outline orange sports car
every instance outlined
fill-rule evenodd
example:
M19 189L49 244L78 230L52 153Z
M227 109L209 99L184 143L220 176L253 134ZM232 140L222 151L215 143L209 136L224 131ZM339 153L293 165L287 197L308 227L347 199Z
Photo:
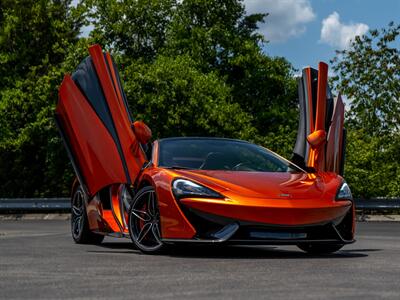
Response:
M327 65L320 62L318 71L307 67L298 81L300 119L296 144L291 162L263 147L244 141L220 138L182 137L161 139L150 143L151 131L142 121L133 122L115 64L109 53L104 53L99 45L89 47L90 56L83 61L72 75L66 75L59 89L59 100L56 110L56 120L77 177L72 188L71 228L73 239L78 243L101 243L105 235L119 237L130 237L137 248L146 253L156 253L173 244L181 243L295 245L308 253L331 253L354 241L354 205L350 189L342 177L344 160L345 134L343 126L344 106L340 96L333 98L327 83Z

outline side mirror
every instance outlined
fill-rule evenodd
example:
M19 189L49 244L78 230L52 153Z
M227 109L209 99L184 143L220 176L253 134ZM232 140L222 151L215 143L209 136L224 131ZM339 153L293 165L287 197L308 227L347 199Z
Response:
M138 140L141 144L147 144L151 138L152 134L151 130L144 122L140 121L135 121L132 126L134 130L135 135Z
M326 135L327 135L325 130L317 130L307 136L307 140L309 144L310 144L312 148L317 148L322 145L326 140Z

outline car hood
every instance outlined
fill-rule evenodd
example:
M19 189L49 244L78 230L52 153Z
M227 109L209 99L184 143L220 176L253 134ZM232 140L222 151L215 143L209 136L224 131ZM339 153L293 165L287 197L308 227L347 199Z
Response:
M319 199L330 194L329 197L334 197L341 180L336 174L332 173L309 174L301 172L297 173L275 172L258 172L236 171L229 171L193 170L173 170L178 176L193 180L210 188L228 197L232 197L236 194L243 196L258 198L281 199Z

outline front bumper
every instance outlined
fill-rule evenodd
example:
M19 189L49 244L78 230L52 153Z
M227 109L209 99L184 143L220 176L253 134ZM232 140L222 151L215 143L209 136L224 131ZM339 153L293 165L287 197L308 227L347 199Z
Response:
M233 222L228 224L217 230L205 233L201 236L199 235L192 239L161 239L165 243L183 243L206 244L242 244L249 245L253 244L260 245L296 245L304 243L307 244L349 244L355 241L352 237L348 238L345 232L341 232L339 222L339 226L332 223L305 227L277 227L254 225L241 225L237 222Z
M178 200L183 213L196 230L196 235L190 239L181 239L167 238L162 240L167 243L177 243L181 242L202 243L256 244L275 245L282 244L321 243L346 244L354 242L352 226L354 226L353 205L351 201L320 201L301 199L296 200L278 199L269 200L261 199L252 199L237 201L221 199L187 198Z
M344 201L339 201L323 199L319 200L299 199L264 199L254 198L228 199L185 198L178 200L182 209L188 211L199 212L224 218L245 222L284 226L304 226L334 222L344 216L349 211L352 206L352 201L348 200Z

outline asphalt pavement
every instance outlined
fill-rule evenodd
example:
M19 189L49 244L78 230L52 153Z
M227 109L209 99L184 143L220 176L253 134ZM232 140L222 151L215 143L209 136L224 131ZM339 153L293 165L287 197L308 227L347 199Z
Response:
M1 220L0 225L0 299L247 299L400 299L400 222L379 222L357 223L357 242L344 248L336 254L325 256L310 256L291 246L279 247L250 247L246 246L216 247L190 247L180 248L166 255L144 255L134 249L128 239L106 238L101 246L74 244L70 235L68 221L56 220L34 220L12 221Z

